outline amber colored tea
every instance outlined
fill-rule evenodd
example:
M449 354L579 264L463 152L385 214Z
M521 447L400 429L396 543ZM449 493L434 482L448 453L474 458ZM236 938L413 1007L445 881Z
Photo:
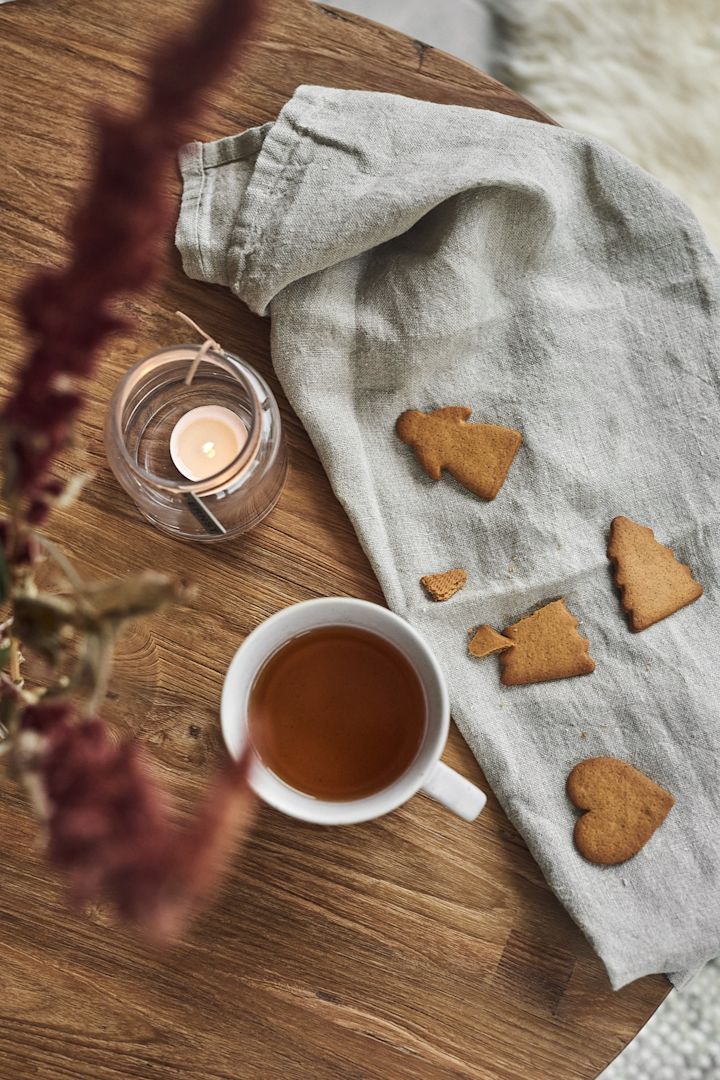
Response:
M263 763L281 780L305 794L328 800L352 800L379 792L403 774L419 750L425 733L427 708L422 682L409 660L392 643L364 629L346 626L327 626L311 630L286 642L263 664L252 687L247 708L250 738Z

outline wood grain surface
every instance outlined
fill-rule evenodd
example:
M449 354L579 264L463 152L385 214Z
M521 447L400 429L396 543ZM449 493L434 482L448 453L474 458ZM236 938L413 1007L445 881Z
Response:
M0 795L0 1077L4 1080L107 1080L193 1078L200 1080L391 1080L592 1078L630 1039L666 994L666 980L653 976L613 995L598 960L544 882L528 851L493 799L477 824L467 825L420 796L384 820L331 831L290 821L267 808L215 907L200 919L187 944L159 953L110 925L103 910L77 915L66 911L59 886L36 848L36 829L18 792L5 786ZM260 620L289 603L331 593L382 600L377 584L306 437L279 391L269 360L268 327L223 290L186 280L174 255L164 284L129 305L137 328L106 351L65 470L89 465L98 475L78 508L55 522L54 532L88 575L122 574L148 565L181 573L200 585L197 606L138 624L123 637L105 711L120 731L138 734L182 807L190 805L221 753L217 709L224 670L237 645ZM176 543L142 522L107 470L101 434L104 411L118 375L140 356L187 337L171 312L181 307L264 373L281 401L291 452L290 480L276 512L248 538L210 549ZM57 264L64 254L63 223L88 172L89 110L98 98L123 106L135 100L149 47L193 9L187 0L21 0L0 8L0 351L3 387L24 350L12 304L17 287L36 263ZM473 68L380 26L303 0L271 0L250 52L212 98L196 137L207 140L267 121L301 82L400 92L414 97L493 109L542 120L540 112ZM475 781L484 782L468 749L454 731L444 759Z

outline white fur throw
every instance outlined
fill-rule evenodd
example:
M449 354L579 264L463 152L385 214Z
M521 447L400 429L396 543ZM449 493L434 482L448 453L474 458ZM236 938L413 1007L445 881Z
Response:
M498 75L564 125L603 139L664 181L691 206L715 245L720 247L720 202L717 191L720 174L720 7L717 0L493 0L500 31L495 45L501 50Z

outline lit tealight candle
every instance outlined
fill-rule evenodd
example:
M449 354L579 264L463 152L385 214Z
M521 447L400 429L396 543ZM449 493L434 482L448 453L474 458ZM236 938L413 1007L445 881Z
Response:
M246 426L237 414L222 406L209 405L194 408L180 418L173 429L170 439L170 454L177 469L188 479L195 482L204 480L226 468L238 455L247 441L248 434Z

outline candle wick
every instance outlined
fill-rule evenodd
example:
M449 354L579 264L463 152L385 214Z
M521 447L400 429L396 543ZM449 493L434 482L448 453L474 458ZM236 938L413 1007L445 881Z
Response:
M213 348L219 352L223 351L221 346L213 339L192 319L181 311L177 310L175 314L196 330L205 339L191 363L184 381L186 385L190 385L197 371L199 364L208 351Z

